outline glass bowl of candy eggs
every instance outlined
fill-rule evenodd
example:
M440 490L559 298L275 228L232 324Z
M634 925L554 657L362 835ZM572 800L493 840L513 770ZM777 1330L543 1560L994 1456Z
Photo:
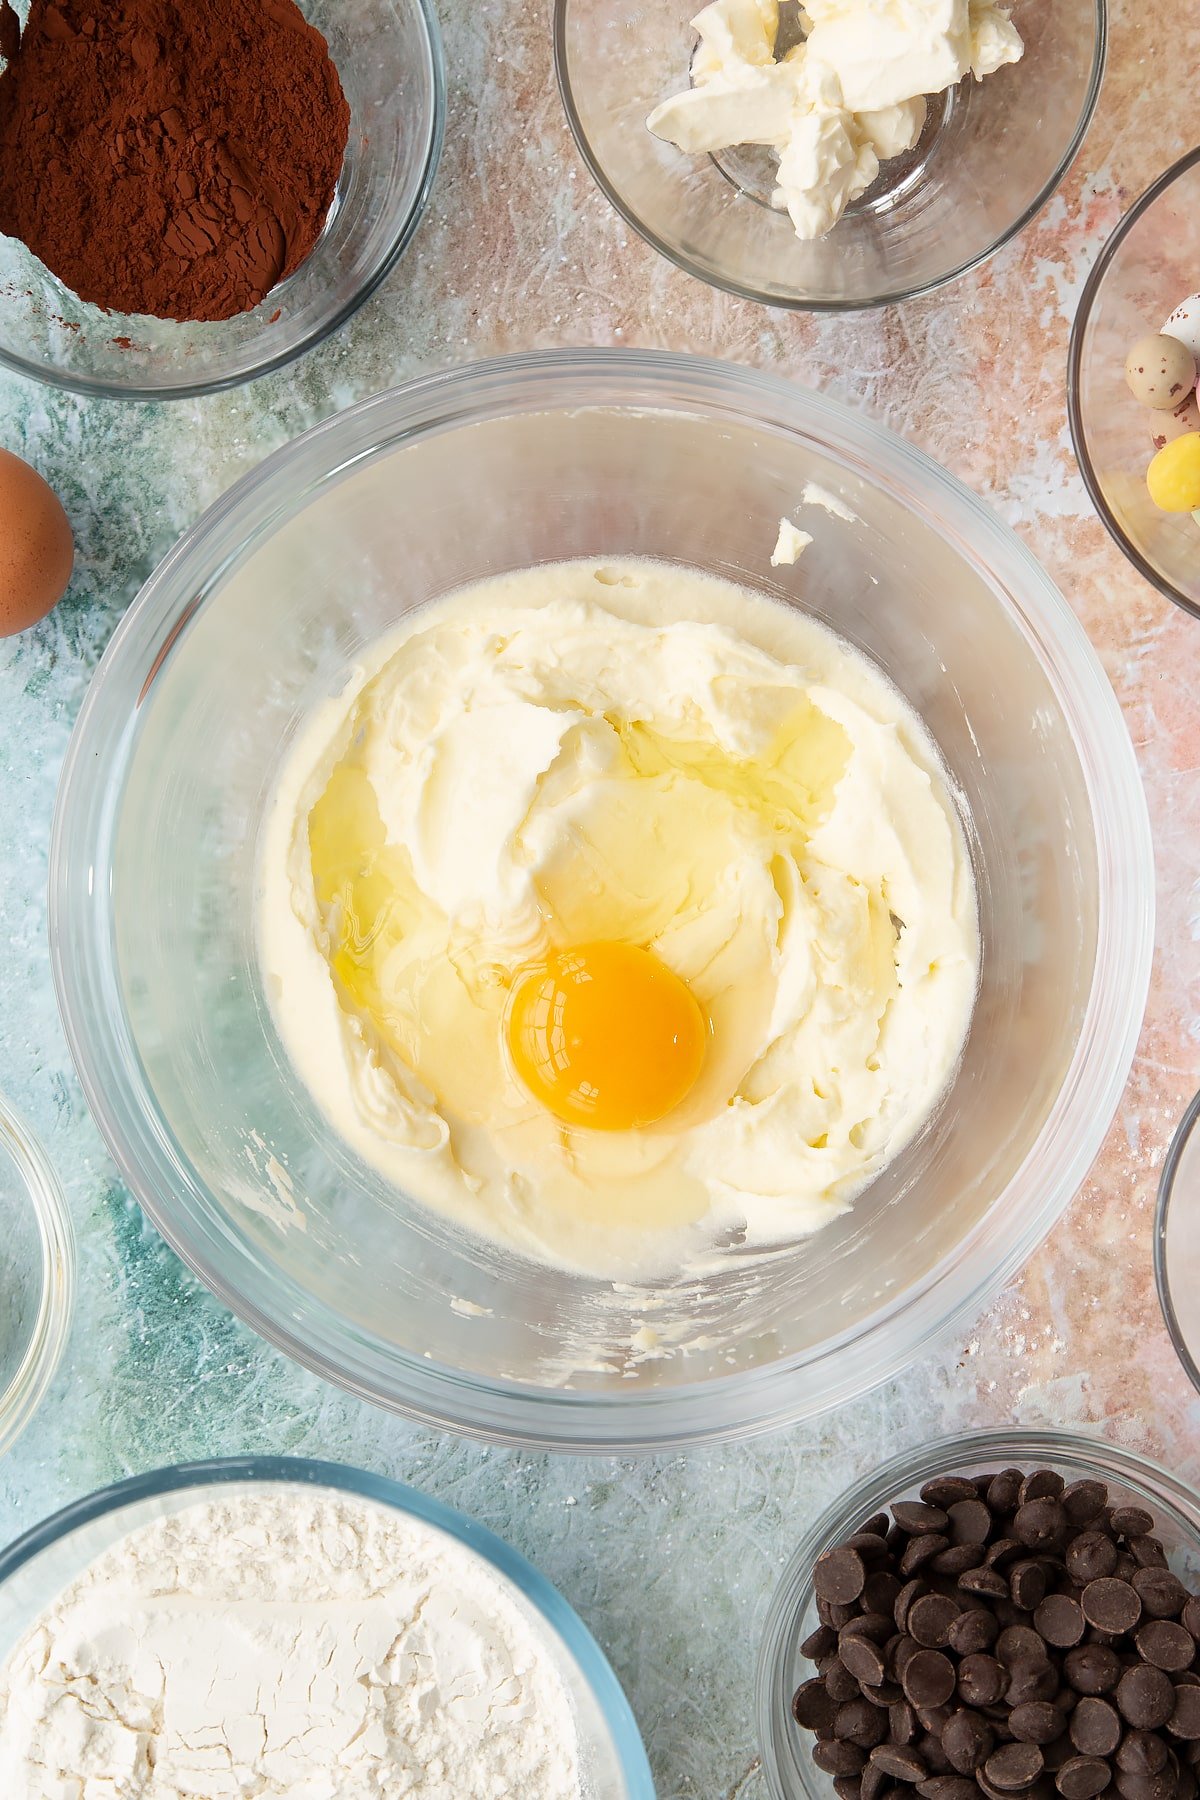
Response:
M1178 606L1200 618L1200 405L1195 394L1200 353L1200 147L1169 168L1125 214L1100 254L1083 292L1070 341L1068 407L1073 444L1085 484L1105 526L1140 573Z

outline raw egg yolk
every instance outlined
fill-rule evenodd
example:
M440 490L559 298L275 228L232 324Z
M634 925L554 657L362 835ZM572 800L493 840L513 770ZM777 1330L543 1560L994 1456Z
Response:
M706 1016L686 983L649 950L617 942L596 942L557 952L519 972L506 1013L506 1032L513 1065L525 1088L556 1117L567 1124L614 1131L649 1125L665 1116L687 1095L701 1071L710 1030Z

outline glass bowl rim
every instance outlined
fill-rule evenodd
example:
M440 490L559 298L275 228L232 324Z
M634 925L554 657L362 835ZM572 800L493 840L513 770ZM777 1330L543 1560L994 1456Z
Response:
M51 964L64 1027L89 1105L124 1178L162 1235L214 1295L274 1345L322 1377L433 1427L531 1448L588 1453L634 1452L742 1437L812 1415L878 1384L978 1311L1043 1239L1088 1172L1124 1085L1144 1009L1153 939L1152 851L1144 791L1118 702L1077 618L1035 556L986 503L929 457L872 419L817 392L751 368L671 352L605 349L528 352L430 374L349 407L273 453L210 507L158 565L117 627L83 700L63 765L50 842ZM383 1356L331 1314L315 1314L311 1300L274 1264L269 1285L242 1259L232 1279L181 1198L175 1154L106 1004L93 1003L105 984L104 945L94 912L105 885L83 887L90 913L83 930L72 913L81 878L100 859L126 762L138 697L207 590L230 564L357 462L460 425L555 408L696 413L806 440L902 499L977 572L1033 651L1070 725L1093 807L1100 862L1099 949L1078 1041L1052 1110L1008 1190L1024 1205L1020 1227L1001 1247L986 1241L1000 1210L996 1204L920 1286L876 1313L856 1338L744 1372L640 1394L577 1392L490 1379L394 1350ZM816 1373L824 1385L816 1403L806 1394Z
M1192 1385L1200 1392L1200 1369L1180 1327L1171 1291L1167 1260L1166 1244L1169 1213L1179 1166L1200 1115L1200 1091L1188 1104L1173 1135L1166 1154L1158 1185L1153 1240L1154 1273L1160 1306L1172 1345Z
M409 0L421 23L429 65L431 104L428 137L418 186L405 216L398 220L393 239L358 286L330 316L315 323L297 343L241 369L199 380L150 383L143 380L120 381L62 369L24 356L0 344L0 367L41 385L91 398L121 402L149 403L189 399L236 389L276 372L310 353L339 331L387 279L412 240L429 204L443 148L446 128L447 97L444 48L439 19L432 0Z
M1171 1509L1191 1529L1200 1552L1200 1494L1155 1459L1114 1443L1097 1432L1013 1426L947 1434L900 1451L841 1490L808 1528L782 1570L764 1613L754 1681L755 1730L770 1800L801 1800L801 1793L784 1781L775 1750L775 1727L788 1725L778 1700L788 1634L797 1617L818 1555L846 1534L856 1516L902 1496L918 1482L971 1463L989 1461L1067 1462L1098 1479L1140 1484L1153 1490L1161 1506ZM812 1800L812 1789L803 1789L803 1800Z
M655 1792L643 1740L627 1697L598 1641L557 1587L537 1567L499 1535L464 1514L407 1483L344 1464L301 1457L247 1455L206 1459L167 1466L105 1486L65 1505L0 1549L0 1588L29 1561L81 1527L144 1500L237 1482L264 1484L282 1482L347 1493L394 1510L437 1528L477 1555L521 1593L564 1646L596 1702L627 1785L629 1800L654 1800Z
M566 43L568 13L577 0L554 0L553 29L554 66L560 99L579 154L599 190L616 212L651 248L689 276L737 298L778 310L832 315L875 310L925 297L979 269L1029 226L1053 196L1070 170L1093 120L1104 79L1108 49L1108 0L1093 0L1095 27L1091 70L1086 94L1070 139L1053 172L1026 209L985 248L932 279L897 286L870 296L853 300L817 299L772 293L701 267L682 251L666 243L626 202L592 149L575 102Z
M11 1163L30 1203L37 1228L41 1265L41 1287L36 1321L23 1357L6 1388L0 1394L0 1457L7 1453L33 1417L57 1371L69 1333L73 1311L76 1280L76 1244L62 1184L35 1132L0 1094L0 1155Z
M1200 163L1200 145L1179 158L1151 183L1123 214L1102 247L1086 279L1071 328L1067 372L1067 413L1073 451L1089 498L1106 531L1138 573L1161 594L1191 616L1200 619L1200 602L1188 598L1154 567L1124 531L1105 498L1090 452L1080 395L1084 338L1101 285L1126 237L1145 212L1182 176Z

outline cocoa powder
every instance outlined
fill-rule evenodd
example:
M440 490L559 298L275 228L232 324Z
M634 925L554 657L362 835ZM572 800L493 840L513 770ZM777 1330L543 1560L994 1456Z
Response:
M0 0L0 54L9 59L0 80L0 232L20 238L75 295L108 310L176 319L221 320L249 310L303 261L321 234L344 158L350 115L326 42L290 0L33 0L23 32L7 0Z

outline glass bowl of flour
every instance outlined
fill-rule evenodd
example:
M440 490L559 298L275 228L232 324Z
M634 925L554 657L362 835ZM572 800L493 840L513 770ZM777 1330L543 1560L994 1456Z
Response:
M85 699L60 788L52 853L51 934L62 1013L93 1112L139 1202L211 1289L273 1342L345 1387L428 1422L503 1441L604 1452L735 1436L820 1412L883 1380L951 1328L964 1328L1049 1230L1089 1169L1121 1095L1145 1001L1153 923L1153 879L1144 797L1118 705L1083 632L1044 571L987 507L925 457L851 410L770 376L682 355L602 351L519 356L424 380L351 409L277 454L217 504L161 565L119 627ZM649 659L624 656L652 711L681 668L744 720L775 680L757 681L770 641L840 646L881 697L880 768L892 739L937 749L919 788L943 787L974 883L979 947L973 1014L942 1099L845 1207L812 1231L791 1208L793 1170L828 1153L820 1131L775 1134L774 1176L753 1155L729 1210L683 1221L684 1251L644 1270L563 1240L534 1255L515 1227L538 1211L511 1182L502 1212L466 1215L394 1174L359 1127L400 1120L416 1150L474 1157L491 1111L496 1062L476 1064L450 1018L430 1081L462 1111L437 1114L365 1056L353 1116L338 1104L347 1066L320 1057L340 1040L320 963L293 965L312 1012L282 1006L261 923L279 799L314 716L344 701L382 643L473 583L586 566L592 662L630 640L644 559L693 572L693 587L725 595L737 633L677 619ZM514 699L494 754L432 759L449 784L428 810L437 864L470 884L495 855L496 777L564 712L552 702L532 723ZM663 815L625 885L654 899L707 843L708 884L724 895L725 837L693 833L688 810ZM592 1179L594 1211L635 1250L649 1245L637 1181ZM371 737L345 731L341 796L324 835L336 860L341 831L369 824L351 755ZM565 643L564 680L590 666L562 601L537 611L539 651ZM459 943L435 960L410 1012L428 1024L463 961ZM775 1119L759 1088L706 1097L707 1121ZM420 681L403 730L381 734L411 766L427 767ZM580 739L599 746L561 769L604 768L603 708L588 702ZM744 776L712 771L695 743L680 754L705 769L705 817ZM648 1015L616 1007L614 1082ZM622 1154L634 1135L595 1131L587 1154ZM875 909L873 945L914 925ZM665 743L642 733L627 755L653 766ZM873 1129L856 1111L840 1120L852 1144ZM716 1153L690 1175L721 1187ZM365 928L348 952L386 941Z
M488 1531L413 1489L348 1467L292 1459L246 1457L170 1468L120 1483L69 1506L0 1553L0 1779L7 1794L48 1792L55 1776L82 1774L118 1790L169 1796L245 1792L319 1800L360 1793L519 1794L526 1800L654 1800L650 1770L630 1707L601 1650L570 1606L525 1559Z
M1017 0L999 7L960 1L885 9L857 0L815 0L807 15L791 0L720 0L700 11L693 0L646 7L633 0L556 0L554 31L558 82L569 122L591 175L623 218L662 254L702 281L763 304L809 311L840 311L895 303L930 291L983 263L1030 222L1055 191L1076 155L1098 100L1106 49L1106 0Z
M59 1180L34 1134L0 1095L0 1456L10 1448L41 1402L59 1363L69 1328L74 1294L75 1262L73 1234Z

